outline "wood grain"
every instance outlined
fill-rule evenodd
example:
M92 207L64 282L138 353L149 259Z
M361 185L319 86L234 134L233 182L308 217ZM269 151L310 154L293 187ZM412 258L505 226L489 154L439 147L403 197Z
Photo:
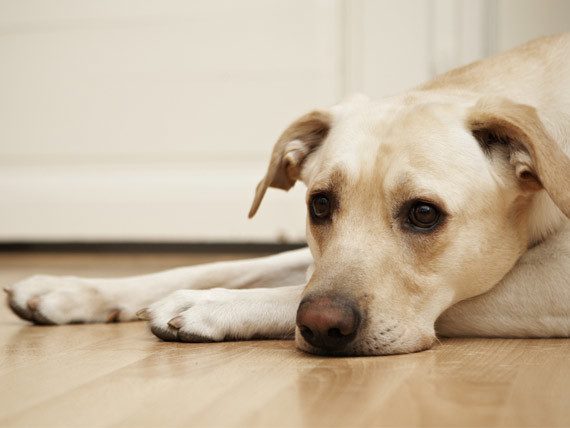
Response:
M161 342L149 334L144 323L47 327L35 327L20 321L3 306L0 311L0 427L59 426L116 426L159 427L182 426L266 427L281 426L327 427L414 426L570 426L570 339L533 340L463 339L444 340L432 350L415 354L384 357L348 358L321 358L299 352L291 341L266 341L206 344L182 344ZM0 285L36 272L83 274L98 276L131 274L208 260L235 257L231 255L207 256L161 254L137 255L84 254L80 255L0 254Z

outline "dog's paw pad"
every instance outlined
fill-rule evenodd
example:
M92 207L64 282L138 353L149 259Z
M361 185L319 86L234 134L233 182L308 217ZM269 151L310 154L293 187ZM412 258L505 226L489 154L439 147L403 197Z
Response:
M23 307L18 304L10 295L8 299L8 304L10 308L16 315L22 319L29 321L33 321L32 318L32 314L27 307Z
M182 342L193 343L205 343L218 342L221 340L216 340L211 337L201 335L196 333L184 331L185 330L178 330L178 340Z
M150 329L153 334L160 339L166 341L178 341L178 334L177 330L174 330L170 328L166 327L159 326L155 324L151 324Z

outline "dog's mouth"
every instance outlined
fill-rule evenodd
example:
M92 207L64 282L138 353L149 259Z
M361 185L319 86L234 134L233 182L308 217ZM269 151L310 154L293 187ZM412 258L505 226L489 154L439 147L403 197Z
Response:
M381 329L372 334L364 332L357 334L349 343L343 343L338 346L332 346L332 342L322 346L320 342L308 341L300 328L296 327L295 338L296 346L302 351L313 354L323 356L335 356L339 357L354 356L379 356L412 353L430 349L436 341L435 335L422 333L423 334L412 333L412 329L396 326Z

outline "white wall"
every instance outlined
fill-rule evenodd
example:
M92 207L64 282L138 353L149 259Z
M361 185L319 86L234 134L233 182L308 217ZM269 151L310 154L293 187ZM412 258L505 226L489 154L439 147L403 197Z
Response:
M131 241L270 241L302 239L304 228L303 188L299 185L291 192L271 191L254 221L245 220L255 184L262 175L274 140L290 120L314 107L331 105L348 93L360 91L377 98L406 89L448 69L540 35L570 29L570 3L562 0L296 0L146 0L0 0L0 241L124 240Z
M548 34L553 34L570 31L570 1L566 0L498 0L496 6L496 50L499 51L511 48L528 40Z

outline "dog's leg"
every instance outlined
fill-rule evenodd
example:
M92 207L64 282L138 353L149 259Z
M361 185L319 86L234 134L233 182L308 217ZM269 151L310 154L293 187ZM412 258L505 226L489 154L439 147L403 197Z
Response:
M264 288L241 290L220 289L198 290L178 290L150 306L145 312L146 317L150 320L151 330L156 336L164 340L190 342L207 342L234 339L271 338L288 338L293 336L295 328L295 318L304 285L273 288Z
M185 289L200 290L218 287L233 289L240 288L289 286L304 283L307 269L312 262L312 258L308 249L300 249L262 258L214 263L174 269L162 272L133 277L110 279L97 279L40 275L31 277L5 289L8 294L8 302L13 311L22 318L38 324L62 324L78 322L103 322L136 320L136 312L177 290Z
M570 337L570 225L564 230L537 246L527 251L502 281L489 292L477 297L460 302L449 309L437 320L436 331L445 336L527 337Z

